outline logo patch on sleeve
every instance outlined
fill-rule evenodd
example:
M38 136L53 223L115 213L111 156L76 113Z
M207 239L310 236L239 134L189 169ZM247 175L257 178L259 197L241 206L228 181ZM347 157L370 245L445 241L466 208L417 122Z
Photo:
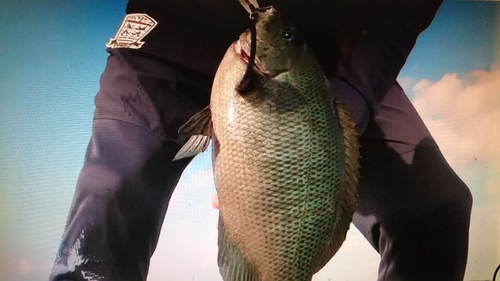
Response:
M122 23L115 36L107 42L106 47L111 48L121 48L140 49L145 42L141 40L157 25L157 21L148 15L141 13L135 13L126 15Z

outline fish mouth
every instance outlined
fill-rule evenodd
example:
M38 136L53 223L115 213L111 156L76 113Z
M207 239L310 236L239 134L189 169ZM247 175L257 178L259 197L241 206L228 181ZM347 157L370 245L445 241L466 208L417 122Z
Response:
M248 39L249 33L245 33L241 36L240 40L237 41L235 45L235 51L246 64L250 63L250 44ZM254 71L261 76L265 77L269 77L272 78L276 76L271 72L267 69L260 59L256 56L255 57L253 67Z

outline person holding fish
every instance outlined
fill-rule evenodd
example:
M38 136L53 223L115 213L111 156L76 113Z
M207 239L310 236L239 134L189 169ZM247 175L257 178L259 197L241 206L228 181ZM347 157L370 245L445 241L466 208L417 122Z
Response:
M154 250L171 194L190 158L205 149L210 138L214 141L214 169L221 214L219 222L219 266L223 280L276 281L291 280L306 281L333 256L342 243L351 220L381 256L378 280L463 280L468 248L468 231L472 199L469 189L452 170L396 79L419 34L430 24L442 1L430 0L284 1L243 1L129 0L125 17L115 36L107 44L109 56L97 96L92 136L66 227L50 280L146 280L150 258Z

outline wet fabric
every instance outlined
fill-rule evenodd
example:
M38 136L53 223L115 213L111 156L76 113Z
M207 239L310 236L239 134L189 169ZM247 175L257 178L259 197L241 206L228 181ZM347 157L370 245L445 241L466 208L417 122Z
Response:
M214 1L140 1L131 0L126 11L147 13L159 23L144 39L145 43L140 49L111 49L95 102L96 106L92 134L63 237L50 280L146 280L150 257L154 251L170 197L188 160L170 161L186 140L177 134L178 127L208 104L213 73L225 50L248 25L242 18L247 17L237 1L222 0ZM352 112L360 135L362 157L358 207L353 222L382 257L378 280L462 280L467 256L468 227L471 203L470 192L445 161L432 137L401 88L395 80L419 34L432 20L441 1L376 1L323 1L315 0L306 7L295 1L275 1L293 17L298 16L297 25L316 38L312 43L328 75L332 93L338 95ZM331 18L332 13L348 20L342 26ZM329 21L324 30L318 30L316 24ZM335 36L321 35L324 31L335 32ZM259 1L263 7L270 1ZM310 17L318 10L318 17Z

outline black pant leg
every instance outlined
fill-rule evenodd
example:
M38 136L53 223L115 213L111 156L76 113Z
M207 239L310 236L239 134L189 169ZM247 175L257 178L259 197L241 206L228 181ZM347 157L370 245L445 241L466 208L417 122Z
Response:
M360 138L361 150L361 176L359 190L358 206L353 221L356 226L381 255L378 280L430 281L437 280L462 281L464 274L468 249L468 233L472 200L470 191L448 164L420 118L400 87L396 84L391 89L382 102L379 112L369 124L365 132Z
M96 99L96 110L93 125L92 137L89 144L83 168L80 174L66 227L50 280L108 280L139 281L146 280L150 258L154 251L170 197L189 159L171 162L184 140L177 135L177 128L196 112L208 104L209 84L202 84L210 79L189 70L179 68L151 55L132 50L113 50L101 79L101 87Z

